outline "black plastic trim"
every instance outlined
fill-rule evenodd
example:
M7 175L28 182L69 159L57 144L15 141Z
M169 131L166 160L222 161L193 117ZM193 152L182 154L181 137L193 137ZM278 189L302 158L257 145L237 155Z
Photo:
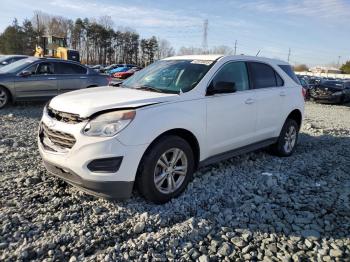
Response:
M118 157L104 158L92 160L87 166L87 167L91 172L110 173L114 173L118 171L121 165L123 158L124 157Z
M201 167L209 165L225 160L229 159L233 157L253 151L266 147L273 144L277 141L278 138L273 138L265 140L255 143L239 148L222 153L215 155L199 162L199 167Z
M96 181L86 180L82 178L78 175L72 171L65 168L59 167L44 160L43 162L48 172L53 175L62 179L68 183L78 188L87 193L92 195L109 199L126 199L130 197L132 193L133 185L134 181Z

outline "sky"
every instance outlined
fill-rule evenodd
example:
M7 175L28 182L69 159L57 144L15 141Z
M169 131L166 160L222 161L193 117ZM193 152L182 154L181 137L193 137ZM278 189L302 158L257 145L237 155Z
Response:
M177 51L181 46L192 47L201 47L203 40L203 28L204 20L208 18L208 47L224 45L233 48L237 40L237 54L254 55L260 50L260 56L283 59L287 60L290 48L290 63L295 64L305 63L310 66L336 64L350 60L350 0L227 0L218 0L214 1L206 0L99 0L44 0L28 1L0 0L0 33L16 18L21 22L26 18L32 17L33 11L38 10L54 15L64 16L73 20L79 17L96 18L107 15L112 17L116 27L129 27L134 29L143 37L157 36L168 40Z

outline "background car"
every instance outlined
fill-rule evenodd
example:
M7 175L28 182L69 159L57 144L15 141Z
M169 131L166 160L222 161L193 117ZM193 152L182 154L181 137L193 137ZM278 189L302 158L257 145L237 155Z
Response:
M131 69L131 68L138 67L135 65L129 64L125 64L123 65L110 70L107 72L109 75L113 75L114 73L121 72L125 72Z
M28 58L28 56L22 55L5 55L0 57L0 68L8 65L19 60L23 59Z
M125 72L118 72L113 74L114 79L115 78L122 79L126 79L131 76L136 72L140 70L140 68L132 68L127 71Z
M92 87L103 86L107 86L109 82L109 76L98 73L94 70L75 62L58 59L44 58L37 58L31 57L13 63L0 69L0 108L2 108L11 101L28 100L38 100L47 99L62 93L74 90Z
M302 76L297 76L301 84L305 91L305 99L308 100L310 96L310 90L313 86L309 84L308 79Z
M324 80L326 81L321 81L321 83L317 85L312 89L310 91L310 98L315 101L317 102L324 103L343 103L349 101L350 101L350 82L346 82L333 80Z

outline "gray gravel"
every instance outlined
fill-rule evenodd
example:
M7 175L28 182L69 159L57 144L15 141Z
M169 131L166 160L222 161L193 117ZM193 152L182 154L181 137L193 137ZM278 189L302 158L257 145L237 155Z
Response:
M259 260L270 261L342 261L350 259L350 106L322 105L307 103L306 108L306 117L300 138L298 149L292 157L282 159L267 154L264 150L234 158L202 169L197 172L193 181L183 195L164 205L154 205L146 202L135 193L131 199L123 202L114 202L89 196L47 174L41 163L36 144L36 133L43 104L22 104L0 111L0 261L28 260L43 261L118 261L143 260L164 261L168 260L185 261Z

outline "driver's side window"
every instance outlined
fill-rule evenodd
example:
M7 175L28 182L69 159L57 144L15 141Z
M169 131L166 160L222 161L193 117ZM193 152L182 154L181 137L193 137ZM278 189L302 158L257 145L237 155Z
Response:
M225 64L215 76L212 81L214 85L219 82L225 82L234 83L236 91L240 91L249 90L249 81L247 69L246 64L245 62L230 62L232 63Z
M43 75L52 74L54 73L53 68L53 64L51 63L46 62L42 62L42 63L31 65L33 66L31 66L24 70L27 71L28 71L32 74L30 75Z

